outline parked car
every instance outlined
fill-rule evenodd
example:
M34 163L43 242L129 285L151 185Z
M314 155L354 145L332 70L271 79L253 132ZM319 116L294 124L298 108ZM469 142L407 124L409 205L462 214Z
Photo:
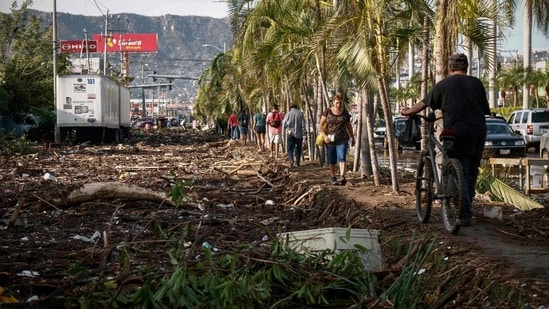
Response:
M522 135L513 131L509 125L504 120L496 118L487 118L486 121L487 134L484 149L483 156L484 158L497 157L524 157L526 154L526 144Z
M142 117L144 118L140 118L132 123L131 127L134 128L141 129L147 127L154 127L156 124L156 119L149 117Z
M536 151L540 151L540 142L542 134L549 132L549 109L537 108L539 109L525 109L514 111L510 116L507 122L513 131L520 133L524 138L527 148L535 147Z
M19 136L27 133L30 129L37 128L41 121L39 117L31 113L16 112L11 114L4 114L0 115L0 128L6 133L13 133Z
M540 158L545 159L549 159L549 132L543 134L540 139Z
M386 131L386 125L384 120L383 119L379 119L375 122L374 126L374 130L373 134L374 138L374 143L383 143L385 139Z

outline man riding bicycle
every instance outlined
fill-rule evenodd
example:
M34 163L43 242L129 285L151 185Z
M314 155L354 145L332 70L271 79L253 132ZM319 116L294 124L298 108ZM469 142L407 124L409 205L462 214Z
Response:
M471 207L475 192L475 186L479 171L486 135L486 125L485 116L490 114L490 111L485 89L482 83L478 78L467 75L468 63L467 55L461 54L454 54L449 57L448 66L450 73L448 77L437 83L424 99L410 107L404 107L401 114L406 115L415 114L429 107L434 110L441 110L444 130L455 135L454 147L449 152L450 157L458 159L462 165L465 182L464 193L465 198L464 213L460 219L463 226L470 225L472 216Z

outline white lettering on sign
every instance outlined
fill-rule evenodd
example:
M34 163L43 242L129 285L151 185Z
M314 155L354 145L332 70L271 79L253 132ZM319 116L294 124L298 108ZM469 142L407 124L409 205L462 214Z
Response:
M122 42L121 40L121 45L124 46L140 46L142 45L142 41L141 40L135 41L127 41L123 40Z
M97 52L97 47L98 49L97 42L95 41L88 41L87 46L87 48L85 42L86 41L79 41L74 40L70 41L61 41L60 44L60 48L61 52L79 53L80 52L86 51L93 52Z

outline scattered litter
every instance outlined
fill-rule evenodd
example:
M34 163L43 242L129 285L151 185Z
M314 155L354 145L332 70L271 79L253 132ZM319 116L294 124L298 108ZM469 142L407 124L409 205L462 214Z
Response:
M45 173L43 176L44 179L47 180L57 181L56 177L53 174L49 173Z
M36 271L24 270L16 275L23 277L28 277L33 278L38 277L40 276L39 272Z
M267 226L277 222L280 218L278 217L273 217L269 218L259 222L261 224Z
M498 206L495 206L490 209L489 209L485 207L484 210L484 216L485 216L492 219L495 218L502 220L502 208Z
M85 236L77 235L73 236L73 239L77 240L81 240L81 241L93 243L97 241L101 236L100 232L96 231L95 232L90 238L89 238Z
M276 203L272 200L266 200L265 203L265 205L270 206L274 206L275 204Z
M219 203L221 204L217 204L217 207L224 209L229 208L234 208L234 204L232 203L227 204Z

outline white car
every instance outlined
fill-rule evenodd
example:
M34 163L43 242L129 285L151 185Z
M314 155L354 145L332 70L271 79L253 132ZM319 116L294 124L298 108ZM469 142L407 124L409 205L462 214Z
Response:
M549 132L541 135L540 140L540 158L543 159L549 159Z
M379 119L375 122L374 126L374 130L373 134L374 138L374 143L383 143L385 139L386 133L386 128L385 123L383 119Z

